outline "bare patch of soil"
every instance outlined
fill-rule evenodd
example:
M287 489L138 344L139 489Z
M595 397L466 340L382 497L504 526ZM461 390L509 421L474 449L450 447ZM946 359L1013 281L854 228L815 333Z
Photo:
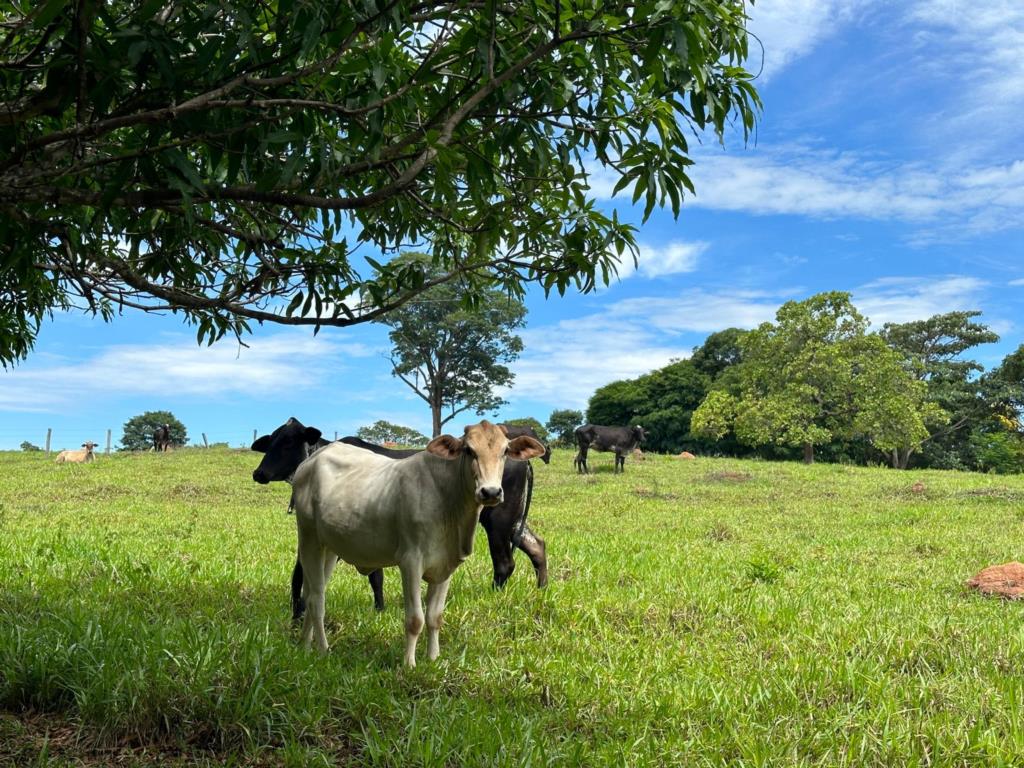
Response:
M735 533L729 526L719 521L715 522L707 534L707 538L712 541L719 542L729 541L735 538Z
M974 589L984 595L997 596L1009 599L1021 599L1024 595L1024 564L1016 561L1012 561L1005 564L990 566L982 570L964 584L969 588Z
M753 477L750 473L737 471L719 471L706 474L706 480L710 482L744 483L750 481Z
M285 764L284 754L271 746L255 752L223 752L175 742L169 739L146 743L137 737L125 738L122 743L106 743L93 738L74 721L66 716L48 713L13 713L0 711L0 766L58 765L91 768L114 766L128 768L156 766L163 768L193 768L211 766L233 765L248 768L276 768ZM354 764L357 754L349 743L339 739L338 743L324 743L319 746L330 752L339 765Z
M673 493L663 493L643 487L638 487L634 488L635 495L643 499L666 500L674 500L678 499L678 495Z
M1024 493L1017 490L1004 487L991 487L972 489L961 493L961 495L974 498L991 498L1000 500L1017 501L1024 501Z

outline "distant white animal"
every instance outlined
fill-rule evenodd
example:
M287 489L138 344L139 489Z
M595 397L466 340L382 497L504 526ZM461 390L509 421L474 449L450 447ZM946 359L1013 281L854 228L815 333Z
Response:
M405 664L415 666L415 648L425 622L419 583L427 581L428 656L432 661L439 655L439 631L451 575L472 550L473 537L482 506L495 506L503 500L502 477L506 459L525 460L543 455L545 447L532 437L520 436L510 441L502 428L485 421L466 428L462 440L445 434L432 440L423 452L398 460L336 441L320 449L298 467L293 480L293 500L298 532L298 554L305 580L306 610L301 638L309 648L315 636L319 650L326 652L328 646L323 624L326 583L337 555L366 575L380 568L397 565L401 573L405 610Z
M93 453L93 449L98 444L88 441L82 444L83 450L62 450L55 459L55 463L81 463L94 461L95 457Z

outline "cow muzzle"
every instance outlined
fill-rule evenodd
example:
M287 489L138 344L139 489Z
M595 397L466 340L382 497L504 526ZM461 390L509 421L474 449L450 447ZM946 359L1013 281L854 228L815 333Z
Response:
M495 506L503 501L503 489L499 486L497 487L481 487L477 489L476 494L477 501L485 506Z
M266 473L260 468L253 471L252 477L254 481L260 484L268 484L270 480Z

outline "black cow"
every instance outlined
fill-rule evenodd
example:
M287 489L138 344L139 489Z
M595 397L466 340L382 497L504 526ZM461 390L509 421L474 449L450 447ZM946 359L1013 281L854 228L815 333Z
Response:
M163 424L155 429L153 436L154 448L157 452L165 452L169 450L171 445L171 438L169 424Z
M625 456L642 443L646 436L641 426L625 427L612 427L587 424L577 428L574 432L578 451L574 459L574 465L580 473L588 473L587 458L588 450L592 448L598 451L613 451L615 455L615 472L624 472Z
M546 586L547 579L546 543L528 528L526 520L532 496L533 471L528 461L507 461L503 476L504 501L496 506L483 508L479 521L487 534L493 569L493 586L501 588L514 571L513 548L519 548L527 554L536 572L538 588ZM329 444L320 437L320 431L311 427L305 427L294 418L270 435L265 435L253 443L252 450L264 452L265 456L253 474L253 480L262 483L291 479L299 464L319 447ZM341 442L396 459L405 458L419 452L415 449L390 449L353 437L343 437ZM292 597L293 619L301 618L304 609L301 587L303 581L301 565L297 560L292 577ZM374 593L374 605L377 610L383 610L383 572L379 570L367 575Z
M513 438L521 436L529 436L541 442L545 447L545 453L539 458L546 464L550 464L551 452L551 448L544 440L543 441L532 427L519 425L513 425L505 423L500 425L505 431L509 438Z

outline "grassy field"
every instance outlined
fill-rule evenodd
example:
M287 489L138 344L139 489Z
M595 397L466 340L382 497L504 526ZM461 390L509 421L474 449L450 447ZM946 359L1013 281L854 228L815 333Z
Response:
M91 465L55 465L40 454L0 453L0 764L175 765L715 765L1024 765L1024 605L974 596L961 583L983 566L1024 556L1024 479L967 474L660 457L628 463L625 476L612 475L610 454L595 454L590 478L571 474L571 453L557 450L549 467L539 464L531 525L548 543L551 585L538 592L525 556L503 593L490 590L490 564L482 531L473 556L455 573L441 637L441 659L410 670L402 668L402 619L397 571L386 574L387 611L375 615L367 582L348 566L337 569L326 599L331 654L323 658L298 649L289 621L288 586L295 536L285 485L259 487L249 479L258 457L248 452L213 449L103 457Z

